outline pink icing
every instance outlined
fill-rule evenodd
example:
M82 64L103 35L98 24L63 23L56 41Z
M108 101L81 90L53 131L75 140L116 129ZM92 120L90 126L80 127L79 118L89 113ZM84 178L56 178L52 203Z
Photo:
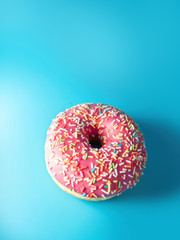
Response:
M80 104L57 115L49 127L45 146L46 164L49 171L59 183L63 185L67 188L80 194L85 198L105 198L121 194L122 192L136 184L143 172L147 158L145 146L143 137L136 124L130 117L120 110L107 105L99 104ZM91 146L89 140L93 135L101 139L102 147L98 149Z

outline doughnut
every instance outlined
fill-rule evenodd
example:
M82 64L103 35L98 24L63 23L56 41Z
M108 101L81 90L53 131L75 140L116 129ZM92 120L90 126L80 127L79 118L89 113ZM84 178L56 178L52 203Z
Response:
M86 103L78 105L59 113L52 122L48 130L45 145L45 156L47 169L54 182L64 191L78 198L91 201L99 201L106 200L119 195L126 190L133 187L138 182L140 177L143 173L147 159L145 143L143 136L139 129L138 125L124 112L109 105L101 104Z

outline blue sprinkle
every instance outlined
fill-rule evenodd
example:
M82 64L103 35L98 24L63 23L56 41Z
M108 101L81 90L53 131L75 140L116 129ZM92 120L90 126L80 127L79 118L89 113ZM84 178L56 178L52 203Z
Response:
M110 143L109 145L111 146L113 144Z
M114 149L114 153L116 153L116 149Z
M92 174L95 170L95 169L94 167L91 171Z
M108 188L109 187L105 185L104 188Z
M122 140L120 140L120 143L122 143Z
M109 111L107 108L105 111Z
M119 144L118 146L122 147L120 146L123 146Z
M136 137L136 133L135 135L132 136L135 137Z
M81 196L84 197L86 196L86 193L85 193Z
M99 111L99 114L101 114L101 111Z
M82 120L82 123L85 127L85 124Z
M135 141L138 142L139 144L139 141Z

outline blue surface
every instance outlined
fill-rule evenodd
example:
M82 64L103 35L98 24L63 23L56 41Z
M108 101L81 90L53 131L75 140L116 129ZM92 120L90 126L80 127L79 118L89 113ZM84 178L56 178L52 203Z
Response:
M99 239L180 239L179 227L180 205L180 113L179 109L180 67L180 30L179 1L36 1L18 1L2 0L0 4L0 164L1 168L0 181L0 240L49 239L74 240ZM148 154L148 160L144 175L134 189L126 191L118 198L103 202L95 203L77 199L60 190L52 180L45 167L44 146L47 130L52 119L61 111L74 105L85 102L105 103L121 109L135 119L144 133Z

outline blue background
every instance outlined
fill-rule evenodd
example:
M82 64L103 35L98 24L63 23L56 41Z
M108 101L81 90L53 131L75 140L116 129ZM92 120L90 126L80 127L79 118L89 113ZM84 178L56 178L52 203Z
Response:
M179 1L57 1L53 0L49 1L22 1L0 0L0 165L1 169L0 180L0 240L49 239L75 240L94 239L180 239L179 227L180 205L180 114L179 110L180 66L180 30ZM144 175L134 189L126 191L119 197L108 201L95 203L77 199L59 189L51 179L46 169L44 155L44 145L47 131L52 119L60 112L74 105L86 102L105 103L121 109L131 116L138 123L145 137L148 154L148 160Z

